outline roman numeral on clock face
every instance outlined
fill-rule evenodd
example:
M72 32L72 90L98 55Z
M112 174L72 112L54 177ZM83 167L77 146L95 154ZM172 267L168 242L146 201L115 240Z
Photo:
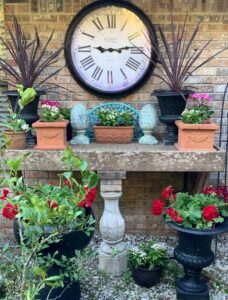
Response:
M93 39L95 36L92 35L85 32L82 32L82 34L87 36Z
M102 70L99 66L97 66L94 71L92 75L92 78L98 81L99 81L100 78L103 72L103 68Z
M107 71L107 83L109 84L113 84L113 71Z
M91 55L87 57L80 61L83 68L86 70L90 69L91 67L95 65L95 63Z
M143 54L143 49L145 48L141 47L132 47L131 50L131 54Z
M108 28L116 28L116 15L112 14L108 14L107 17L108 24Z
M100 21L100 19L98 17L94 20L92 20L93 24L96 26L99 31L102 31L104 28Z
M141 33L139 31L129 36L128 37L129 41L131 41L141 35Z
M137 71L138 67L140 66L140 62L131 57L130 57L127 62L126 65L126 66L135 71Z
M120 70L125 79L127 79L127 76L121 67Z
M91 46L79 46L78 48L78 52L91 52Z

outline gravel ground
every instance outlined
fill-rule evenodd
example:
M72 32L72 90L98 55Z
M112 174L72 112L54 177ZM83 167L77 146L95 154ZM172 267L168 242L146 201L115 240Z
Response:
M120 277L111 276L97 269L97 259L93 260L93 262L87 265L88 277L80 281L82 293L82 300L176 300L174 283L176 277L183 273L182 267L173 260L171 262L169 267L164 272L161 283L149 289L140 287L133 283L129 270ZM210 300L228 300L228 236L221 236L218 240L217 261L208 268L204 269L203 273L208 281L210 293ZM176 242L176 237L155 237L129 234L125 236L125 241L128 247L132 245L136 245L140 242L153 239L154 240L166 243L166 244L171 255ZM93 248L98 249L101 241L100 236L96 235L93 242ZM212 247L216 247L214 243Z

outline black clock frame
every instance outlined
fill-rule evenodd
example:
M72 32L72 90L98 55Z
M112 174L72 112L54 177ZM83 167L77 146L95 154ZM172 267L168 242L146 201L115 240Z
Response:
M65 43L64 54L67 66L72 76L79 84L83 88L88 91L92 94L102 97L111 98L118 98L126 96L134 92L138 89L143 86L150 77L155 67L155 64L157 60L157 56L154 50L154 44L157 48L157 39L156 32L152 23L145 13L139 8L133 4L124 0L99 0L89 4L79 11L74 17L69 26L65 36ZM148 31L150 40L152 45L151 60L144 75L134 84L132 86L120 91L103 91L90 86L87 82L82 79L74 65L72 57L71 48L71 43L73 35L77 26L86 15L90 13L94 10L101 8L105 6L111 6L111 5L120 7L125 8L131 11L135 14L142 20Z

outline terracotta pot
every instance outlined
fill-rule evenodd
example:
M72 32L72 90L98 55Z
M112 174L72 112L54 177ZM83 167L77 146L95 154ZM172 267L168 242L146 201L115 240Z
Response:
M50 122L46 122L38 121L32 124L32 127L34 127L36 131L37 141L37 145L33 148L40 150L61 150L66 148L67 146L66 130L67 124L70 122L67 120L61 120L63 121Z
M219 129L218 125L210 122L206 124L186 124L179 120L175 122L179 130L178 137L178 142L175 147L179 150L186 151L202 150L209 151L215 151L214 144L214 137L215 131Z
M133 138L134 126L93 126L97 143L122 144L130 144Z
M25 149L26 147L26 133L24 131L16 132L5 130L4 133L7 139L10 143L8 147L8 149Z

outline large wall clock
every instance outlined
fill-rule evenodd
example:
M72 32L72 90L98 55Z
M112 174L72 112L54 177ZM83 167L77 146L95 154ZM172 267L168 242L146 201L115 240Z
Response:
M156 34L152 24L144 12L128 1L122 0L100 0L92 3L83 8L73 19L67 31L65 39L65 57L67 65L74 79L84 88L97 95L105 97L119 97L127 95L142 86L149 77L155 65L150 61L156 61L156 55L153 50L154 43L157 43Z

